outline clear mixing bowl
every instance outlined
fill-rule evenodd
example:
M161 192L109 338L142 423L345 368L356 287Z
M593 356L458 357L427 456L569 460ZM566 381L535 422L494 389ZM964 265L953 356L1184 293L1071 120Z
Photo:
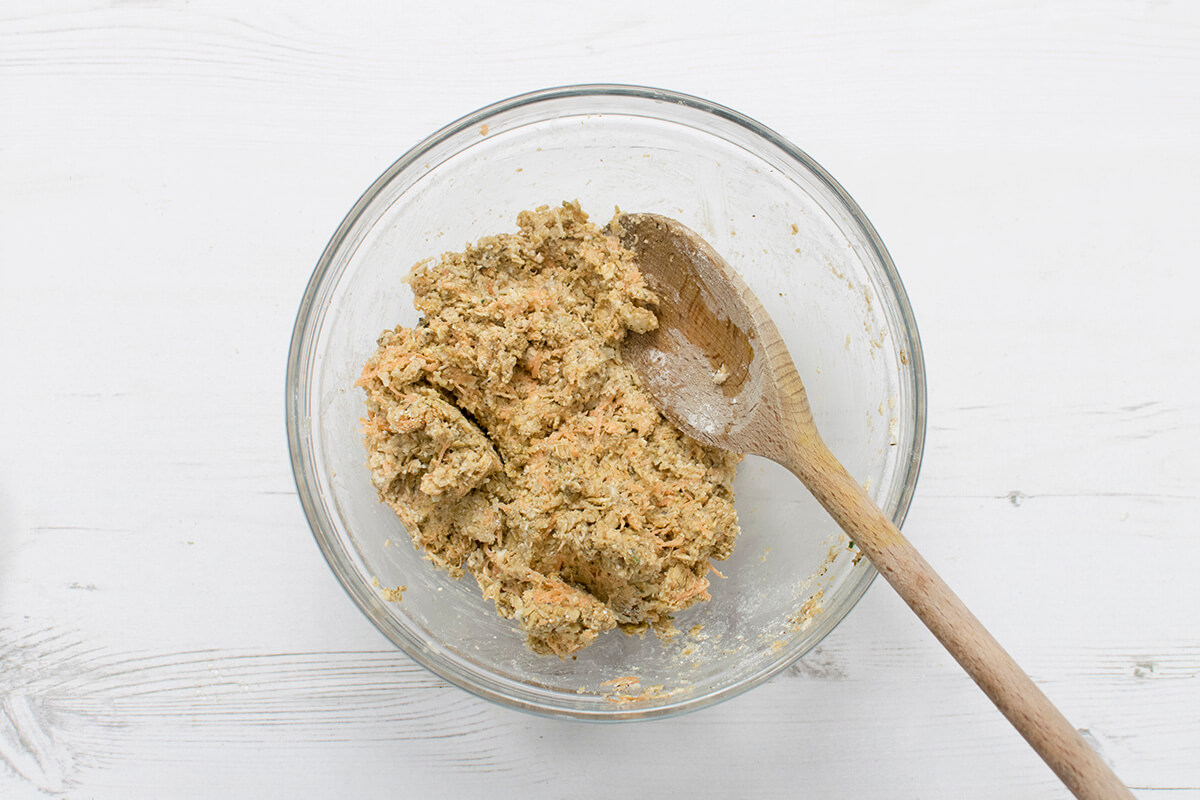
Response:
M394 512L380 503L368 476L359 428L365 404L354 382L382 330L418 322L404 278L412 264L497 232L513 231L518 211L575 198L602 225L615 209L670 215L700 233L739 271L776 321L805 382L819 428L831 449L897 523L903 522L917 479L925 432L925 383L920 343L907 297L884 245L858 206L818 164L777 134L739 113L697 98L661 90L626 86L574 86L534 92L490 105L436 132L395 162L352 207L322 255L300 305L289 354L286 407L290 451L299 495L317 542L346 591L379 629L407 654L443 678L482 697L534 712L591 719L648 718L700 708L755 686L790 665L818 643L857 602L876 574L793 476L773 463L751 457L742 464L735 486L742 531L734 553L711 583L712 599L677 615L681 634L669 642L612 631L570 660L529 652L514 620L500 618L469 576L456 582L421 558ZM408 586L399 602L385 600L381 587Z

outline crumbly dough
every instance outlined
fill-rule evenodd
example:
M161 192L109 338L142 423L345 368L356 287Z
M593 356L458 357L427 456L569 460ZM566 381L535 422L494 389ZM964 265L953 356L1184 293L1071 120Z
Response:
M603 631L674 633L670 615L708 597L710 560L728 557L738 531L732 486L738 455L696 443L662 418L619 355L625 333L654 330L656 298L635 266L633 254L591 222L576 202L519 214L519 233L486 237L464 251L417 264L409 278L421 320L415 328L398 327L383 334L360 379L368 409L363 428L371 477L383 501L394 509L428 559L458 578L468 569L502 616L517 618L534 652L566 656L588 645Z

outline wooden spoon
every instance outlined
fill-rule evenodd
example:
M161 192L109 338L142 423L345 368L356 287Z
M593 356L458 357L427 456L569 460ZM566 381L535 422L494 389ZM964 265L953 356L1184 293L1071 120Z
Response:
M794 473L1069 789L1079 798L1133 798L1129 790L974 616L830 452L817 431L805 391L786 346L765 310L733 269L698 235L673 219L651 214L620 214L610 228L637 257L638 266L660 298L658 330L627 338L622 353L665 416L693 438L709 445L771 458Z

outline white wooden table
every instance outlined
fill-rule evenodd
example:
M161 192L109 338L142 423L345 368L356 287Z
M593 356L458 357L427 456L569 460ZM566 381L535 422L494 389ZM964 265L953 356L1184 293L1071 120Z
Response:
M930 369L926 464L905 531L1141 797L1200 798L1200 314L1200 7L1166 0L972 3L891 2L734 4L625 2L579 9L549 2L391 3L7 0L0 9L0 798L317 797L750 797L963 798L1065 797L1054 778L881 581L818 650L769 684L712 709L661 722L601 726L535 718L481 701L431 676L389 645L351 605L320 556L295 497L283 429L283 368L294 313L314 262L346 210L384 167L431 130L492 100L547 85L594 81L644 83L701 95L754 116L807 150L846 186L881 232L909 288Z

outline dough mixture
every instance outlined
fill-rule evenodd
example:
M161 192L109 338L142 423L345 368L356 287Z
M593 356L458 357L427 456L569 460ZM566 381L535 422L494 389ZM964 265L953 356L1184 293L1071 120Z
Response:
M675 633L670 615L708 598L710 560L728 557L738 531L732 484L740 456L694 442L662 417L619 356L623 337L656 328L655 299L636 266L633 254L591 222L576 202L519 214L519 233L486 237L464 251L417 264L409 278L421 320L415 328L398 327L383 334L359 381L368 398L363 430L371 476L382 500L394 509L428 559L457 578L468 569L502 616L518 619L534 652L565 656L587 646L603 631Z

